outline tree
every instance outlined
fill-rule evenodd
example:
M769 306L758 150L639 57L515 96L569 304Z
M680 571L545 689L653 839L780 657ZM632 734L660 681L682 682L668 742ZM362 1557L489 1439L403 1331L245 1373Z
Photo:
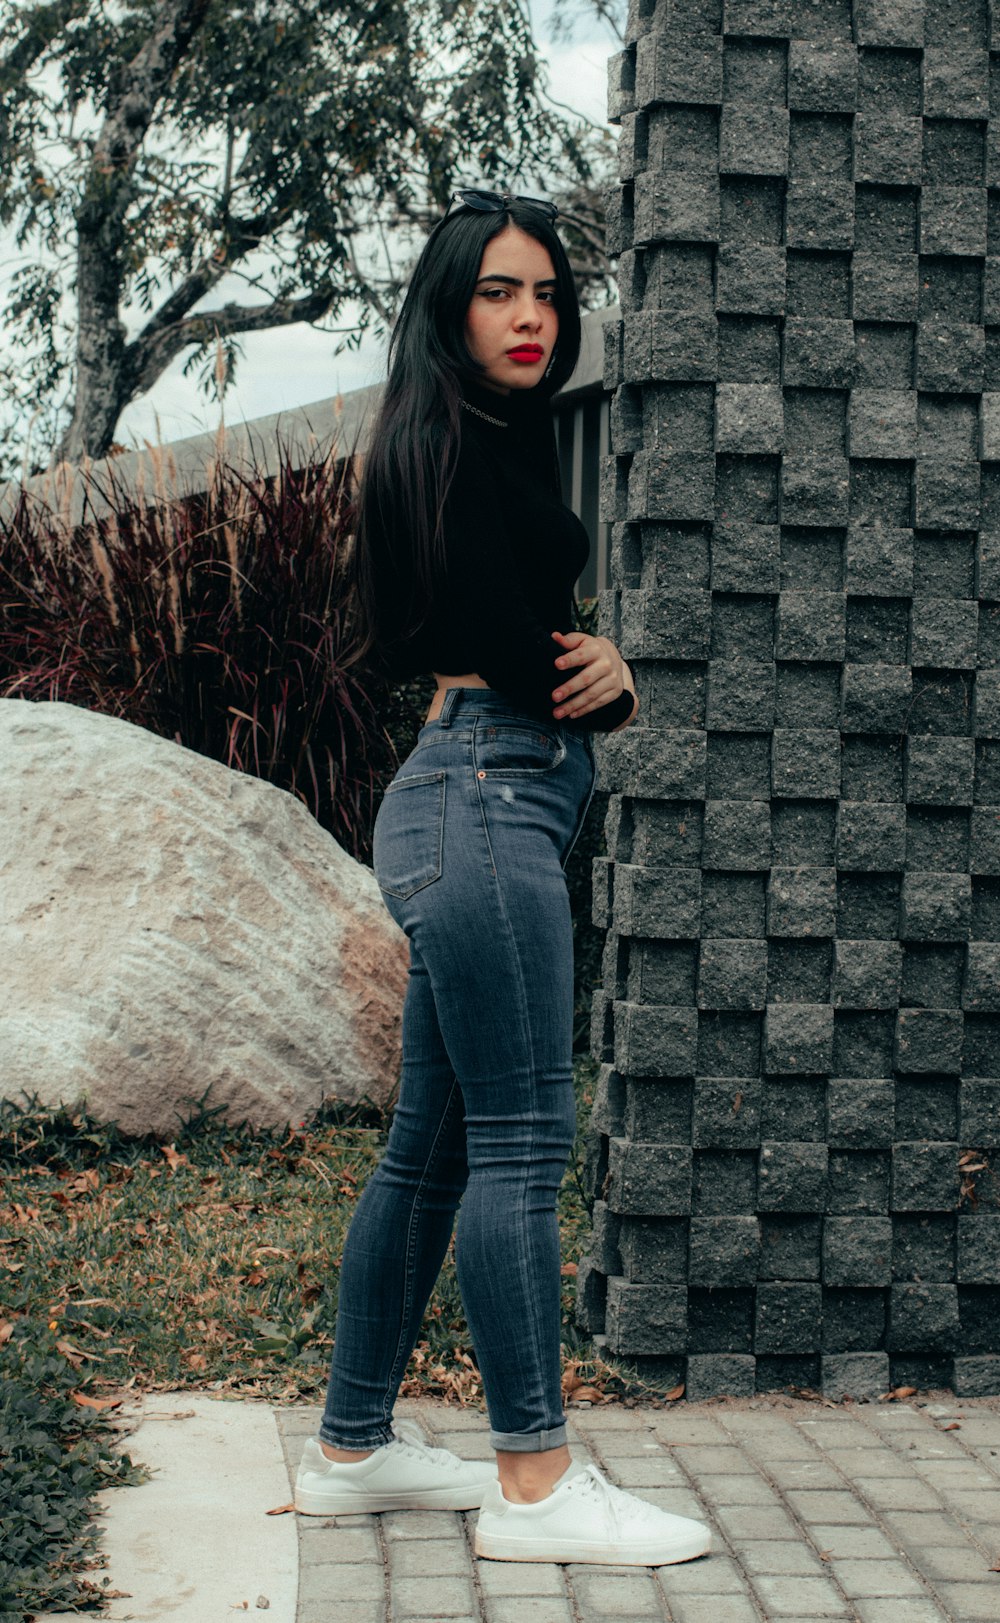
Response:
M399 282L392 245L411 240L444 205L458 177L495 179L514 173L585 187L591 177L591 137L545 99L539 60L522 0L202 0L13 0L0 30L0 218L24 259L9 283L5 325L10 343L0 374L9 417L8 470L14 457L13 435L33 416L35 437L63 461L107 453L121 411L185 351L207 387L231 380L242 333L306 320L355 342L368 322L390 317Z

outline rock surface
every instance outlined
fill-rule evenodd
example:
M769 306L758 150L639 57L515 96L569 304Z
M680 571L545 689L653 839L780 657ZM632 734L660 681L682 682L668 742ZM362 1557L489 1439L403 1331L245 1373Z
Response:
M199 1105L223 1107L227 1118L272 1127L306 1118L326 1099L387 1101L396 1083L407 959L406 940L386 912L371 871L348 856L291 795L132 725L65 704L2 700L0 709L0 1097L36 1096L45 1105L83 1101L92 1114L134 1134L150 1132L170 1138Z

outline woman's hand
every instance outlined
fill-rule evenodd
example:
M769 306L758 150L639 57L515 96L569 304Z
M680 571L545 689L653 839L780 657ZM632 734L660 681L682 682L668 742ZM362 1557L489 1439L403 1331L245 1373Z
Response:
M631 673L615 646L609 639L580 632L553 632L553 638L566 650L554 660L557 670L569 672L568 676L552 694L555 720L576 719L618 698L623 691L635 692Z

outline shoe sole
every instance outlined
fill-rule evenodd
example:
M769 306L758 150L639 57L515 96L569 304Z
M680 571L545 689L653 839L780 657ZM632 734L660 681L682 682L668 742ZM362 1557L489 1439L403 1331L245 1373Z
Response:
M463 1511L480 1509L488 1484L478 1490L447 1488L407 1494L366 1494L359 1492L338 1496L296 1488L293 1496L295 1508L301 1514L319 1516L334 1516L344 1514L375 1514L397 1510L444 1510Z
M676 1544L666 1551L662 1542L643 1544L605 1544L574 1540L530 1540L486 1533L481 1535L477 1529L474 1538L474 1552L478 1558L523 1562L580 1563L615 1565L655 1566L684 1563L708 1554L711 1549L711 1540L693 1538Z

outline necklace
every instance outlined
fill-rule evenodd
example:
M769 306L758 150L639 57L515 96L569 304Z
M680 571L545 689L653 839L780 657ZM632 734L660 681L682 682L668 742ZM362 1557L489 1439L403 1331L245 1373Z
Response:
M463 398L460 402L461 406L494 426L506 428L509 424L504 420L490 415L468 402Z

